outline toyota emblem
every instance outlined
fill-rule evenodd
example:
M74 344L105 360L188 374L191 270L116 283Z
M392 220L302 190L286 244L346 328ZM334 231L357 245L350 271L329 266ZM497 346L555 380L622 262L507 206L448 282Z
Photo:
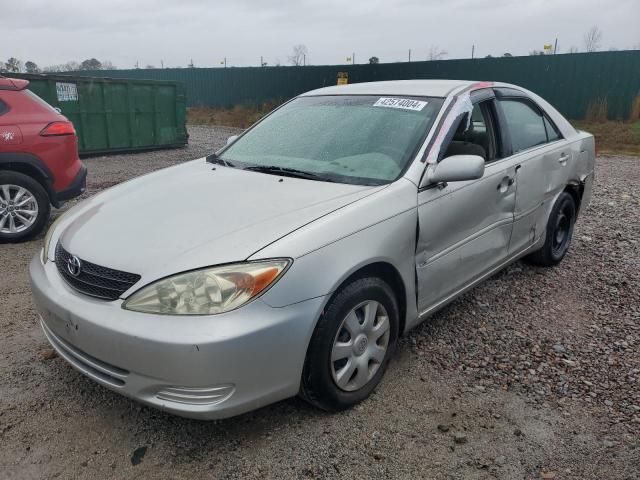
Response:
M69 258L67 262L67 269L69 273L75 277L79 276L80 275L82 266L81 263L80 259L76 256L74 255Z

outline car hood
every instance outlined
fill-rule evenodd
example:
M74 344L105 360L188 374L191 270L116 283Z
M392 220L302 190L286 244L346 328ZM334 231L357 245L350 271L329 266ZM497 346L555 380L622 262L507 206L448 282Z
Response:
M245 260L258 250L316 219L372 193L380 188L333 183L277 176L212 165L202 159L163 170L118 185L87 200L64 228L60 240L66 250L84 260L100 265L142 275L144 281L150 281L168 275L200 267Z

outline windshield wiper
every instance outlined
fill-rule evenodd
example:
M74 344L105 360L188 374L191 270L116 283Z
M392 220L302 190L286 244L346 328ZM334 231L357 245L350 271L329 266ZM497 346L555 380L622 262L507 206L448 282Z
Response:
M296 178L299 178L332 182L332 180L318 174L285 167L281 167L270 165L263 166L250 166L243 169L262 173L285 176Z
M206 157L206 161L209 163L213 163L229 167L234 167L233 163L232 163L227 160L225 160L220 157L215 153L212 153Z

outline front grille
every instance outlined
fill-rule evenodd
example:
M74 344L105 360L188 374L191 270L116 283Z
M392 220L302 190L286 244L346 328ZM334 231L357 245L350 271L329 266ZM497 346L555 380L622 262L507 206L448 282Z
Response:
M55 254L55 261L58 271L67 283L72 287L82 293L97 298L108 300L115 300L141 279L140 275L135 274L112 269L81 260L80 274L76 275L71 274L68 267L69 261L73 256L68 252L58 243Z

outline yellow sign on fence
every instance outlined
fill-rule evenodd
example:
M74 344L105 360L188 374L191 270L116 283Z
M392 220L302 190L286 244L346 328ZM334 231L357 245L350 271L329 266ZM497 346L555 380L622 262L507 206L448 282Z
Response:
M348 84L348 72L338 72L337 77L337 85L344 85Z

